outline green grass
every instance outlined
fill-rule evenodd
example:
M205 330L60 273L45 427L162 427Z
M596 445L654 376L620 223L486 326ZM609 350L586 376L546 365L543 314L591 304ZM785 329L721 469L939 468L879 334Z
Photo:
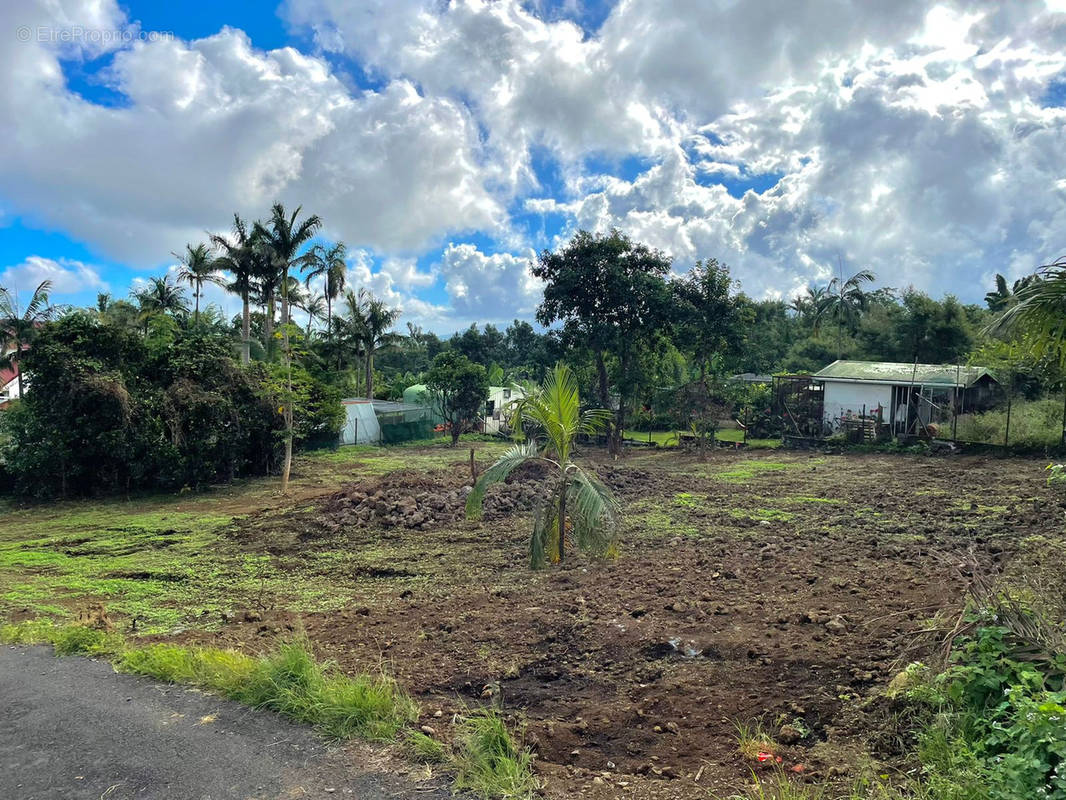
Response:
M634 431L628 430L624 434L625 438L639 441L655 443L661 447L677 447L678 435L676 431ZM714 434L717 440L723 442L744 442L744 432L738 429L721 429ZM748 438L746 445L752 449L770 449L780 447L782 443L779 438L769 439Z
M757 475L767 472L773 472L784 471L798 466L798 464L765 460L752 459L739 462L728 469L714 473L714 477L727 483L743 484L753 480Z
M515 742L503 718L494 710L484 710L464 717L459 723L457 729L459 748L455 761L456 770L455 789L469 792L482 799L505 798L509 800L528 800L536 795L539 785L532 772L532 756L528 749L519 747Z
M57 655L80 654L111 657L117 671L198 687L255 708L270 710L301 723L312 725L326 736L338 739L359 738L380 743L401 740L418 760L428 763L449 762L455 773L455 786L486 800L527 800L535 796L539 784L532 772L532 756L528 749L519 747L502 717L494 709L473 711L458 722L455 751L451 753L438 741L411 726L418 720L418 705L393 678L380 671L348 675L316 660L306 639L300 638L281 644L276 652L257 657L235 650L156 643L134 648L119 634L73 625L57 625L44 619L0 626L0 644L52 644Z

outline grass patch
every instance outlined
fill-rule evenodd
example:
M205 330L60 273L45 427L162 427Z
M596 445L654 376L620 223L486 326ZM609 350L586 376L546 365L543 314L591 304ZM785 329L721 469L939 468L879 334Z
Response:
M263 658L253 658L243 653L209 648L185 648L162 643L126 652L116 661L116 669L172 682L187 683L216 691L228 698L258 708L270 709L297 721L313 725L333 738L357 737L373 741L393 741L400 731L417 718L417 705L391 678L381 673L350 676L335 672L315 660L306 641L299 639L282 645L277 653Z
M531 770L532 756L528 749L517 746L504 720L496 710L484 710L465 717L458 724L458 752L455 758L456 773L455 788L461 791L468 791L481 798L506 798L510 800L525 800L536 795L539 785Z
M757 721L749 724L737 720L734 724L737 741L737 750L745 759L756 761L761 754L775 756L778 746L770 734L763 729L762 723Z
M783 471L797 467L794 463L753 459L740 462L726 470L714 473L714 477L726 483L740 484L749 482L761 473Z
M740 519L746 518L758 521L775 521L786 522L790 521L795 517L794 513L777 509L769 508L759 508L754 510L732 509L729 512L732 517Z
M256 708L274 711L298 722L312 725L326 736L338 739L358 738L378 742L403 741L408 751L422 763L452 763L456 788L469 791L485 800L526 800L534 797L539 786L532 772L532 754L517 745L503 718L494 710L476 710L458 722L454 753L430 736L411 727L418 718L418 704L385 672L346 675L315 659L307 639L295 638L267 656L254 656L235 650L181 646L162 642L134 648L119 634L76 625L56 625L49 620L0 625L0 644L52 644L57 655L98 655L112 658L116 671L202 688Z

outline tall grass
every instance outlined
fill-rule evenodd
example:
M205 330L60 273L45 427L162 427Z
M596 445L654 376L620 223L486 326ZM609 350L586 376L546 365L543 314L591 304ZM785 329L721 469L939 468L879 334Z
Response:
M1009 440L1007 437L1007 410L1005 406L981 413L961 415L958 419L956 436L959 441L1001 445L1006 443L1012 446L1036 448L1061 444L1063 413L1063 403L1061 399L1048 398L1034 401L1017 400L1011 404L1010 415Z
M159 644L123 653L116 663L116 669L172 682L188 683L216 691L231 699L259 708L270 709L297 721L314 725L332 738L358 737L374 741L393 741L400 731L417 719L418 707L393 679L382 673L366 673L350 676L335 672L315 660L306 641L299 639L282 645L277 653L266 657L255 658L239 652L206 648L191 649L165 644Z
M532 756L529 751L516 745L504 720L496 710L487 709L469 715L459 721L457 733L456 775L455 784L456 789L468 791L481 798L503 798L507 800L528 800L536 795L539 785L531 770Z

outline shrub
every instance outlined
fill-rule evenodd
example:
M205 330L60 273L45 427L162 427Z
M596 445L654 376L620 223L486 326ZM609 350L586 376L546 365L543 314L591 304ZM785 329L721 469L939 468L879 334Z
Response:
M460 721L458 726L459 748L456 758L456 773L455 785L456 789L469 791L481 798L505 798L509 800L520 800L533 797L539 788L538 783L532 772L532 756L529 751L516 745L503 718L495 710L485 710L470 715Z
M1011 446L1026 448L1041 448L1060 444L1062 435L1063 405L1061 400L1048 398L1042 400L1013 402L1010 411L1009 441L1006 439L1007 429L1007 411L1004 407L980 413L961 415L958 419L956 436L960 441L991 444L1002 444L1006 442Z

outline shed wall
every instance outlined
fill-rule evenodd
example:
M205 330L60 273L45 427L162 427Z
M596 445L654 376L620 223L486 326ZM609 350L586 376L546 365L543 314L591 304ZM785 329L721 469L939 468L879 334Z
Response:
M862 413L864 406L868 415L875 414L878 406L882 407L884 420L888 422L891 411L891 386L882 384L856 383L840 382L824 380L824 389L823 413L825 424L834 431L840 427L840 418L848 416L857 416Z

